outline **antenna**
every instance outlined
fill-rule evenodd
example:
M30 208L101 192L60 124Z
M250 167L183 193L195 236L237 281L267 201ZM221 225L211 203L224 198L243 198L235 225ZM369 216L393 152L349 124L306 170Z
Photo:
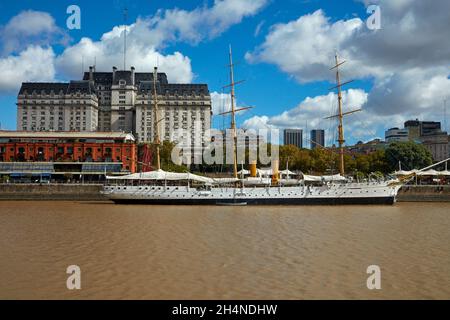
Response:
M225 112L225 99L224 88L222 88L221 103L221 107L222 107L221 109L222 113ZM222 116L222 128L221 128L224 132L225 130L225 116Z
M81 66L82 70L82 75L84 75L84 57L82 54L82 62Z
M304 137L306 140L304 146L306 147L308 139L308 121L306 118L305 123L305 137ZM303 145L303 140L302 143Z
M123 70L126 70L126 60L127 42L127 24L128 10L129 9L125 8L123 13L124 21L124 51L123 56L124 62L123 60L124 65Z
M443 116L444 120L444 131L446 131L447 127L446 110L446 106L447 98L444 98L443 102L444 106L444 118Z
M157 85L157 78L158 74L157 71L157 67L154 67L153 82L153 99L154 103L155 123L155 137L154 144L156 145L157 161L157 170L161 170L160 153L160 135L159 130L160 124L159 124L161 120L159 120L158 100Z

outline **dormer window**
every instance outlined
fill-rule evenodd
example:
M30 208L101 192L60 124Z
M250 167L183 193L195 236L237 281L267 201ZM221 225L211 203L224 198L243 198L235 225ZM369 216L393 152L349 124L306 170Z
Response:
M126 81L122 79L120 80L119 81L119 85L121 86L125 86L126 85Z

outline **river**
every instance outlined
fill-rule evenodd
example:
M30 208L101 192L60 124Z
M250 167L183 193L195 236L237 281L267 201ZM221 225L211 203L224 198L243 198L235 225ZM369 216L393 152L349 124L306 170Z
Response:
M40 202L0 201L0 298L5 299L347 299L450 299L450 203L399 203L393 206L345 206L251 207L143 206L126 206L97 202ZM381 290L367 290L366 281L369 276L366 272L369 265L378 265L381 270ZM81 270L81 290L68 290L66 267L77 264Z

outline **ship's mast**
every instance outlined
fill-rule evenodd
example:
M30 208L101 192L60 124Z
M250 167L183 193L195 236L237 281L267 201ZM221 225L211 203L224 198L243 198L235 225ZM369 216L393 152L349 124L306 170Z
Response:
M342 93L340 80L339 69L339 61L337 53L336 53L335 57L336 69L336 80L338 92L338 117L339 121L338 130L339 155L339 167L340 173L342 176L345 174L344 165L344 145L345 141L344 136L343 122L342 105Z
M229 87L231 88L231 110L218 114L223 115L231 114L231 127L233 143L233 175L236 180L238 177L238 173L237 168L238 170L237 155L237 139L236 118L235 113L246 110L254 108L252 107L245 107L236 109L235 85L244 82L242 81L234 82L234 67L232 55L232 49L230 44L229 48L230 74L231 84L224 87L224 88Z
M229 49L230 70L231 90L231 126L233 142L233 175L236 180L238 178L237 163L237 138L236 125L235 112L236 114L235 105L235 93L234 72L234 68L232 54L232 49L230 44Z
M339 153L339 171L342 176L345 174L344 159L344 142L345 144L343 121L343 116L357 112L362 110L359 109L343 113L342 98L342 91L341 87L353 81L352 80L344 83L341 83L339 68L346 61L340 61L336 51L335 58L335 65L330 69L336 69L336 85L333 89L337 88L338 92L338 114L324 119L338 118L339 123L338 126L338 133Z
M154 67L153 84L153 99L154 103L155 133L154 143L156 146L156 153L157 161L156 166L157 170L161 170L160 153L160 138L159 127L160 123L159 116L158 104L157 85L156 85L158 73L157 72L157 67Z

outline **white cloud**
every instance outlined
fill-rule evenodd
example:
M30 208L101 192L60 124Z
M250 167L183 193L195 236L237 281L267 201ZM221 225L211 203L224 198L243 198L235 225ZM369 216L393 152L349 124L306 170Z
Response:
M414 0L393 1L379 0L377 1L365 1L365 4L379 4L381 8L381 30L369 30L363 21L366 17L346 20L332 21L320 10L287 23L272 26L263 43L252 51L246 54L247 61L254 63L266 62L277 65L282 71L294 77L301 83L327 80L333 82L333 73L328 70L333 63L333 58L336 48L347 63L341 68L343 80L373 78L374 85L368 96L364 107L370 115L370 122L381 125L385 121L384 126L399 125L406 117L440 119L443 99L450 99L449 67L450 63L450 43L448 39L450 2L445 0L435 0L432 4L426 1ZM276 119L270 118L271 123Z
M22 12L10 20L1 30L1 38L4 57L0 59L3 74L16 74L11 80L6 78L0 81L0 91L17 90L23 78L29 81L52 81L56 77L64 79L79 79L82 74L83 61L85 69L96 61L97 71L109 71L114 66L123 69L124 26L116 26L96 40L86 37L74 44L66 47L60 55L55 56L51 48L46 48L59 37L59 42L67 39L60 29L56 26L53 17L48 13L29 10ZM133 65L139 73L152 70L155 65L159 65L159 70L168 74L169 81L189 83L194 79L190 58L179 52L163 53L162 50L172 43L181 41L193 44L216 37L232 26L239 23L246 17L252 16L262 9L269 0L215 0L212 6L202 6L190 11L178 9L159 10L154 16L138 18L135 23L127 26L127 69ZM33 50L38 53L33 68L38 71L31 70L29 53ZM33 49L26 49L22 44L33 45ZM5 69L14 65L15 69Z
M240 23L242 19L248 16L253 16L267 4L268 0L215 0L212 8L204 7L197 8L191 11L176 9L159 11L158 14L149 20L150 24L156 33L165 35L167 40L178 40L187 41L195 44L206 38L213 38L219 35L233 25Z
M254 34L255 37L258 37L260 34L263 27L265 23L265 20L261 20L263 21L259 22L255 29Z
M2 70L2 77L0 77L0 91L13 92L19 88L22 82L43 81L54 81L55 73L55 69L53 65L54 53L51 48L44 48L37 46L30 46L18 55L11 55L0 60L0 70Z
M306 130L306 128L313 129L326 129L327 145L333 144L336 136L336 129L337 119L325 120L326 117L337 115L337 96L334 92L326 95L305 98L298 106L273 116L255 116L247 120L243 123L243 127L247 129L276 129L297 128ZM358 115L350 115L345 119L346 136L352 140L362 140L376 135L366 127L377 127L386 120L364 111L364 114ZM343 98L344 112L360 108L367 102L368 94L364 91L360 89L350 89L343 92Z
M211 92L210 95L211 95L212 109L213 115L218 115L221 113L227 112L231 110L231 98L230 94L225 93Z
M93 65L95 60L97 71L110 71L113 66L123 69L123 39L121 34L113 30L102 37L100 41L94 41L89 38L83 38L76 44L70 47L66 48L62 54L56 58L56 65L58 70L64 77L75 79L81 77L81 68L84 58L84 66ZM131 65L135 67L137 72L148 72L152 70L154 66L158 65L159 71L168 73L169 81L178 83L182 82L187 83L191 82L193 78L190 59L179 52L175 52L171 54L164 55L159 52L153 47L146 44L147 43L135 40L132 25L130 33L130 42L127 46L127 70Z
M22 12L10 19L6 25L0 28L0 38L2 41L2 50L4 54L8 54L12 52L16 52L23 49L30 43L44 45L48 45L51 41L55 41L56 37L61 37L58 41L67 42L67 36L60 28L56 26L54 18L46 12L28 10Z
M180 52L164 55L157 51L171 43L179 41L195 44L206 39L214 38L235 24L239 23L245 17L256 14L267 2L267 0L216 0L212 7L199 7L191 11L178 9L160 10L153 16L144 18L138 18L135 23L127 26L127 69L132 65L139 71L151 70L157 63L162 72L166 72L171 82L192 82L193 76L189 58L185 57ZM113 65L123 69L124 26L116 26L110 31L104 34L99 41L94 41L88 38L83 38L79 43L67 48L57 60L58 69L67 77L74 77L79 74L83 58L91 64L96 60L98 68L109 70Z
M246 53L246 59L251 62L264 62L273 63L279 66L281 70L293 75L301 82L306 82L332 78L329 72L329 67L332 63L332 58L336 48L336 44L350 36L358 30L364 23L358 18L345 21L341 21L331 24L328 18L324 14L323 10L319 10L313 13L305 15L294 21L284 24L279 24L272 26L270 31L266 38L264 43L252 53Z
M210 93L212 102L212 107L213 115L219 115L219 114L231 111L231 95L228 93L219 93L215 91ZM235 109L239 111L237 112L237 116L241 116L245 114L245 113L249 110L244 108L248 108L252 108L244 104L240 100L236 99L236 104ZM238 110L239 109L243 109L243 108L246 110Z

